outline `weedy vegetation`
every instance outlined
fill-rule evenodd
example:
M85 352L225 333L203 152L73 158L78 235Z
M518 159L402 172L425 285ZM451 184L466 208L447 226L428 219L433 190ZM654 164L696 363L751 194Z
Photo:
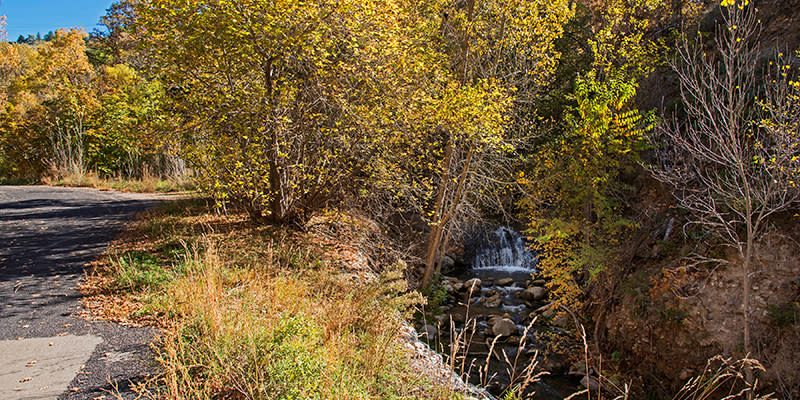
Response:
M163 332L156 346L163 373L138 389L145 398L196 399L226 398L287 399L452 398L455 394L409 369L406 353L397 336L403 320L422 299L416 292L409 292L402 264L394 264L375 274L348 274L333 266L331 252L312 235L284 227L251 225L243 215L220 216L209 212L200 200L185 200L183 205L170 205L148 214L114 246L107 260L92 273L83 289L89 296L86 304L126 301L124 305L102 307L113 319L158 325Z

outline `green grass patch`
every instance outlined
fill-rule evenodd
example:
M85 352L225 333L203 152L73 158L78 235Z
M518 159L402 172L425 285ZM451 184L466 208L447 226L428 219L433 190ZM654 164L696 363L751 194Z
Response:
M153 289L158 288L173 279L179 274L181 269L167 268L163 266L161 261L147 253L136 251L131 251L119 256L113 263L115 267L113 278L117 289L123 289L131 291L137 291L143 289Z
M767 306L767 311L770 321L775 325L779 327L786 327L796 325L800 319L800 303L796 302L788 302L778 305L771 304Z

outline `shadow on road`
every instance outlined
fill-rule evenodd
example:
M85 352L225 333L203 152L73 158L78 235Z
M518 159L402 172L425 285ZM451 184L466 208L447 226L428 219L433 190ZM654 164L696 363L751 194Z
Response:
M95 259L121 230L125 221L129 220L133 215L157 204L156 200L146 201L138 200L83 202L50 199L0 203L0 243L4 244L0 250L0 281L12 281L26 277L41 277L58 275L81 274L85 264Z
M105 394L117 384L123 398L134 398L135 394L128 389L129 381L140 381L155 369L149 346L154 334L150 328L130 328L103 321L87 321L74 316L80 309L80 295L76 288L84 273L84 266L101 255L111 240L124 229L126 222L139 213L159 204L162 200L155 196L82 189L33 186L0 186L0 340L19 340L27 338L60 337L64 335L95 335L103 339L84 366L84 373L76 376L70 384L71 389L58 397L68 400L94 398ZM131 354L131 360L118 362L108 358L107 354Z

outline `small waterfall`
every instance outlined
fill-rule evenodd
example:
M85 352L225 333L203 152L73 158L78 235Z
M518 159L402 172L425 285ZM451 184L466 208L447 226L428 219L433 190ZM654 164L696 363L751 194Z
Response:
M490 241L487 245L481 247L476 253L475 259L473 263L473 269L478 270L494 270L508 272L524 272L531 273L535 271L536 257L534 253L530 251L524 237L519 233L508 227L500 227L494 231L495 239Z

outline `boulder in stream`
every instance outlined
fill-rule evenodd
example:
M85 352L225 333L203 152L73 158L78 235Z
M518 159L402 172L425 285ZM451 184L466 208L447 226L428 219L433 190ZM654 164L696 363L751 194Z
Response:
M485 306L489 308L494 308L499 307L502 303L502 299L501 299L499 294L495 294L495 295L485 299Z
M524 290L520 293L520 297L525 300L532 301L536 301L544 299L547 295L546 288L539 286L533 286Z
M482 284L481 279L477 278L473 278L464 282L463 287L466 291L468 291L472 289L474 284L474 291L475 291L479 293L480 292L481 284Z
M511 278L501 278L503 279L498 279L498 280L494 282L495 286L508 286L510 285L515 281Z
M501 318L496 320L491 328L494 335L499 335L505 337L513 335L518 333L518 329L516 323L512 320L508 318Z

